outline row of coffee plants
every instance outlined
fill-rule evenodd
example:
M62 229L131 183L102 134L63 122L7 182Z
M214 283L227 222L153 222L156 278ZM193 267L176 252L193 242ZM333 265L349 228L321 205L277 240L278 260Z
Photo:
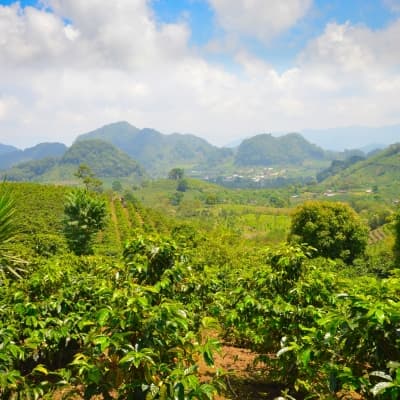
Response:
M182 290L181 283L187 267L173 240L141 237L126 245L124 261L120 263L96 256L67 256L42 259L30 267L23 279L9 279L1 281L0 292L0 338L0 398L52 398L56 392L67 394L78 392L87 400L96 394L102 394L103 398L140 399L211 399L216 390L215 386L200 381L197 373L199 357L204 357L206 362L212 363L212 352L217 344L213 341L202 341L199 332L211 322L209 318L198 320L186 306L174 299Z
M338 393L355 391L365 398L399 399L400 393L400 370L398 362L400 358L400 280L396 274L384 280L374 277L360 277L356 280L349 278L338 270L342 265L323 258L309 259L307 249L287 246L267 253L264 265L258 265L251 277L245 277L223 297L219 296L220 305L220 317L224 324L226 337L238 344L250 348L260 354L259 360L267 365L268 380L291 389L293 395L310 398L336 398Z
M260 224L271 222L275 230L287 231L287 218L277 214L268 220L248 213L211 217L202 222L194 219L174 221L145 208L135 198L127 196L114 209L114 219L110 214L105 230L98 234L93 256L72 256L62 235L62 213L58 204L55 215L48 216L53 228L45 229L45 219L41 220L43 231L53 236L56 249L49 237L33 236L28 244L36 243L35 252L28 253L30 265L25 265L23 274L3 274L0 284L0 398L46 398L77 393L88 399L101 394L104 399L213 399L220 381L208 383L198 377L199 359L204 358L207 363L213 363L213 351L219 346L215 340L203 340L212 324L213 333L218 319L222 339L258 352L259 358L265 365L265 380L279 384L297 398L335 398L338 393L358 392L365 398L398 399L400 382L399 356L400 308L399 299L399 278L393 268L393 257L386 268L386 280L371 274L355 278L354 271L370 272L359 267L369 260L361 257L348 266L343 260L333 261L315 257L316 251L302 245L287 245L272 250L243 239L242 230L235 229L241 223L259 228ZM22 241L13 250L19 250L25 242ZM48 209L48 205L43 197L43 209ZM33 222L36 210L30 213ZM106 204L112 215L111 203ZM234 228L228 224L234 218Z

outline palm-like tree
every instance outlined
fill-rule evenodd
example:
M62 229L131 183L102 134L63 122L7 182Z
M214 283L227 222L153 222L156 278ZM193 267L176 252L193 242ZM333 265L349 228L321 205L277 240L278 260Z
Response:
M3 190L0 194L0 246L10 241L14 237L16 233L15 214L16 210L15 206L15 202L9 191Z
M26 262L11 254L6 250L4 245L13 239L17 233L17 226L15 220L16 220L15 216L16 210L15 202L9 190L4 189L4 183L3 186L0 190L0 280L11 274L21 279L21 273L26 271L20 266L26 264Z

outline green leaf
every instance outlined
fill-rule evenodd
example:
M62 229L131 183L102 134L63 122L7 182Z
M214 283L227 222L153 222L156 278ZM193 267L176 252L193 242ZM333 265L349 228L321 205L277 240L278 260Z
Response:
M99 345L100 345L100 348L101 352L104 352L106 348L108 348L111 342L109 337L105 336L100 336L94 339L94 344Z
M302 352L301 351L300 358L302 363L304 367L308 367L307 366L310 360L311 353L311 349L307 349Z
M372 393L374 397L383 393L387 390L386 389L390 388L394 386L393 383L389 382L381 382L377 384L371 389L371 393Z
M370 376L374 376L379 377L388 381L392 382L392 380L393 380L391 376L382 371L374 371L370 373Z
M104 308L100 310L99 310L96 316L96 319L98 323L101 327L105 326L105 325L108 320L110 314L110 310L108 308Z
M279 350L276 355L278 358L282 355L287 352L295 350L293 346L286 346L288 347L284 347Z
M48 371L43 364L40 364L36 366L32 371L32 373L37 372L39 372L45 375L48 375L49 372Z
M375 316L380 324L383 324L385 320L385 314L382 310L378 309L375 312Z

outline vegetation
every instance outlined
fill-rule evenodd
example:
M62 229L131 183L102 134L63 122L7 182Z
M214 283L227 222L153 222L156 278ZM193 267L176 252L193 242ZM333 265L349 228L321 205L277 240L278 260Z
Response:
M110 144L99 140L88 140L73 144L69 149L63 152L62 157L56 158L44 158L39 160L27 161L16 165L5 173L7 178L16 181L58 181L70 182L74 180L77 167L82 164L87 166L98 176L104 178L113 178L128 177L133 181L139 181L144 177L145 173L142 167L134 160L127 155Z
M9 191L5 191L2 184L2 190L0 193L0 246L9 241L13 238L16 232L15 217L15 202L12 197Z
M166 177L166 172L177 166L188 168L210 165L215 165L226 162L225 160L232 157L232 151L229 149L220 149L211 145L202 139L192 135L184 135L178 134L164 135L159 132L152 129L139 129L126 122L119 122L113 124L107 125L92 132L87 133L78 137L78 141L92 139L98 139L111 143L137 161L153 176Z
M64 232L70 248L76 255L89 254L92 252L92 243L94 234L104 227L106 214L106 210L104 201L96 198L86 190L77 189L71 192L67 197L65 207Z
M313 159L322 160L325 156L325 152L319 147L308 142L300 134L290 134L276 138L269 134L261 134L245 140L240 144L235 161L239 165L262 165L266 166L300 164L307 160Z
M186 177L136 183L110 176L109 185L116 191L93 192L96 169L82 164L77 173L84 187L78 189L29 183L3 183L0 199L0 238L2 255L9 251L26 261L23 274L8 264L18 274L4 273L0 282L0 399L50 398L157 399L171 400L232 398L237 379L219 369L216 355L222 344L255 352L257 369L256 384L269 385L260 397L270 400L277 396L287 399L328 399L343 398L388 400L400 397L400 345L399 258L400 218L397 206L382 194L380 184L376 193L357 192L347 199L356 211L343 202L315 200L325 195L318 185L306 188L295 185L279 190L232 190ZM74 153L79 155L88 143L83 141L69 153L68 172L72 177L78 165L72 160ZM183 172L181 164L170 167ZM348 166L364 165L369 159Z
M58 143L41 143L33 147L24 150L20 150L15 148L5 147L6 151L2 153L2 156L0 162L0 169L6 169L17 164L25 162L30 161L40 160L48 158L59 158L66 152L67 148L64 144Z
M307 202L297 208L292 217L292 224L290 233L292 241L300 243L306 243L314 248L316 255L334 259L338 258L350 263L363 254L366 248L368 235L367 229L352 209L347 205L343 203L319 202Z

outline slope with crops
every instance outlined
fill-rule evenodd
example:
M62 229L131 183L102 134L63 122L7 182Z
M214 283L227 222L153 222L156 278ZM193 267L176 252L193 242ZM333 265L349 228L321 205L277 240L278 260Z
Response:
M66 226L80 224L85 219L67 208L76 189L28 184L1 184L14 199L15 214L8 220L20 230L14 241L4 244L6 250L24 258L26 262L19 276L7 273L0 277L0 397L21 399L77 396L87 399L97 396L107 399L205 399L232 398L247 384L268 391L253 396L270 399L338 398L397 399L400 395L400 363L399 340L400 318L398 257L384 240L373 252L363 220L346 206L316 202L301 205L290 222L291 210L256 204L234 204L242 194L232 193L219 202L195 199L201 192L190 182L179 205L170 204L166 208L149 209L137 200L138 196L158 196L153 187L152 193L100 194L81 188L83 199L72 198L82 211L87 205L105 210L104 222L89 231L89 240L82 252L75 245L82 231L75 232L70 240ZM227 375L213 366L220 343L241 347L238 357L251 351L256 365L256 381L249 381L245 374ZM398 238L399 217L396 213L394 230L385 229L386 236ZM330 236L337 237L341 247L331 240ZM185 207L185 201L198 208ZM335 220L347 223L328 224ZM227 356L232 364L236 358ZM312 218L302 221L310 213ZM209 366L204 373L204 362Z

